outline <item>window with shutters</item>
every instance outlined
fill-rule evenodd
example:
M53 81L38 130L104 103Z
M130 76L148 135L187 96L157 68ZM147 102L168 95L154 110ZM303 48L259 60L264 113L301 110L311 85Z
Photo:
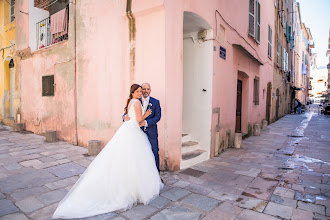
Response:
M255 39L257 43L261 44L260 43L260 32L261 12L261 8L259 0L249 0L249 35Z
M54 96L54 75L50 75L48 76L42 76L42 96Z
M305 54L304 56L304 51L302 51L302 62L304 62Z
M9 11L10 18L10 22L13 22L15 19L15 15L14 10L15 6L14 8L15 4L15 0L10 0L10 13Z
M281 48L280 52L281 54L280 55L281 59L280 66L282 70L283 68L283 48L281 44Z
M278 38L277 40L277 64L278 68L280 64L280 44Z
M288 68L289 61L288 63L288 54L286 51L286 57L285 68L286 66L285 71L286 71L290 70Z
M256 3L256 39L255 37L256 41L256 42L260 44L260 21L261 15L260 17L261 13L260 4L259 0Z
M271 58L272 58L272 29L270 25L269 24L268 33L268 57Z
M255 105L259 105L259 77L256 76L254 80L254 103Z
M286 68L285 64L286 60L286 51L284 47L283 46L283 51L282 56L283 54L282 61L282 70L285 70Z
M255 37L255 0L249 0L249 35L253 37Z

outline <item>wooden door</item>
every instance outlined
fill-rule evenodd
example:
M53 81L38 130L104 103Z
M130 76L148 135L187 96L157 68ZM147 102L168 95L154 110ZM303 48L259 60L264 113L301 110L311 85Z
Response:
M267 86L267 92L266 107L266 119L268 122L269 125L270 123L270 117L271 101L271 92L272 88L271 87L271 83L269 82Z
M277 120L279 116L279 106L280 98L279 89L277 89L276 92L276 116L275 114L276 120Z
M15 107L14 103L15 97L15 75L14 68L10 68L10 117L15 117Z
M238 80L237 85L237 97L236 114L236 120L235 133L241 133L241 124L242 108L242 81L240 80Z

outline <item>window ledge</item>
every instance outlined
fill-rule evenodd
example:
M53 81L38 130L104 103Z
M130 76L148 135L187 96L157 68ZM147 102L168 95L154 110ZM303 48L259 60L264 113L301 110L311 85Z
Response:
M34 54L38 54L36 53L47 51L53 49L53 48L61 45L64 44L68 43L68 39L64 40L60 42L53 44L50 45L36 50L33 52L31 53Z

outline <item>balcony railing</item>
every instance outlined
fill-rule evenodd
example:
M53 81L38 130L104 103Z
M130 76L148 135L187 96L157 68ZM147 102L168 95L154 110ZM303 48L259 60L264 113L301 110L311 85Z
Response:
M62 15L58 14L57 13L37 23L36 25L37 49L40 49L60 42L68 39L68 35L69 15L69 8L68 6L62 11L58 12L58 13L62 13ZM58 15L62 16L64 17L59 17Z

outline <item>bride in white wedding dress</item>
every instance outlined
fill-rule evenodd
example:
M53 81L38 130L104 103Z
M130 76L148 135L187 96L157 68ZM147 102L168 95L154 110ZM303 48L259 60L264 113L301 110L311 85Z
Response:
M83 174L60 203L55 212L52 218L83 218L115 211L129 209L135 204L140 203L147 204L157 196L163 186L156 166L155 161L147 135L140 129L139 122L143 121L150 113L150 109L143 114L140 100L141 94L141 86L134 84L131 87L130 96L125 109L126 113L131 119L123 124L104 148L92 162Z

